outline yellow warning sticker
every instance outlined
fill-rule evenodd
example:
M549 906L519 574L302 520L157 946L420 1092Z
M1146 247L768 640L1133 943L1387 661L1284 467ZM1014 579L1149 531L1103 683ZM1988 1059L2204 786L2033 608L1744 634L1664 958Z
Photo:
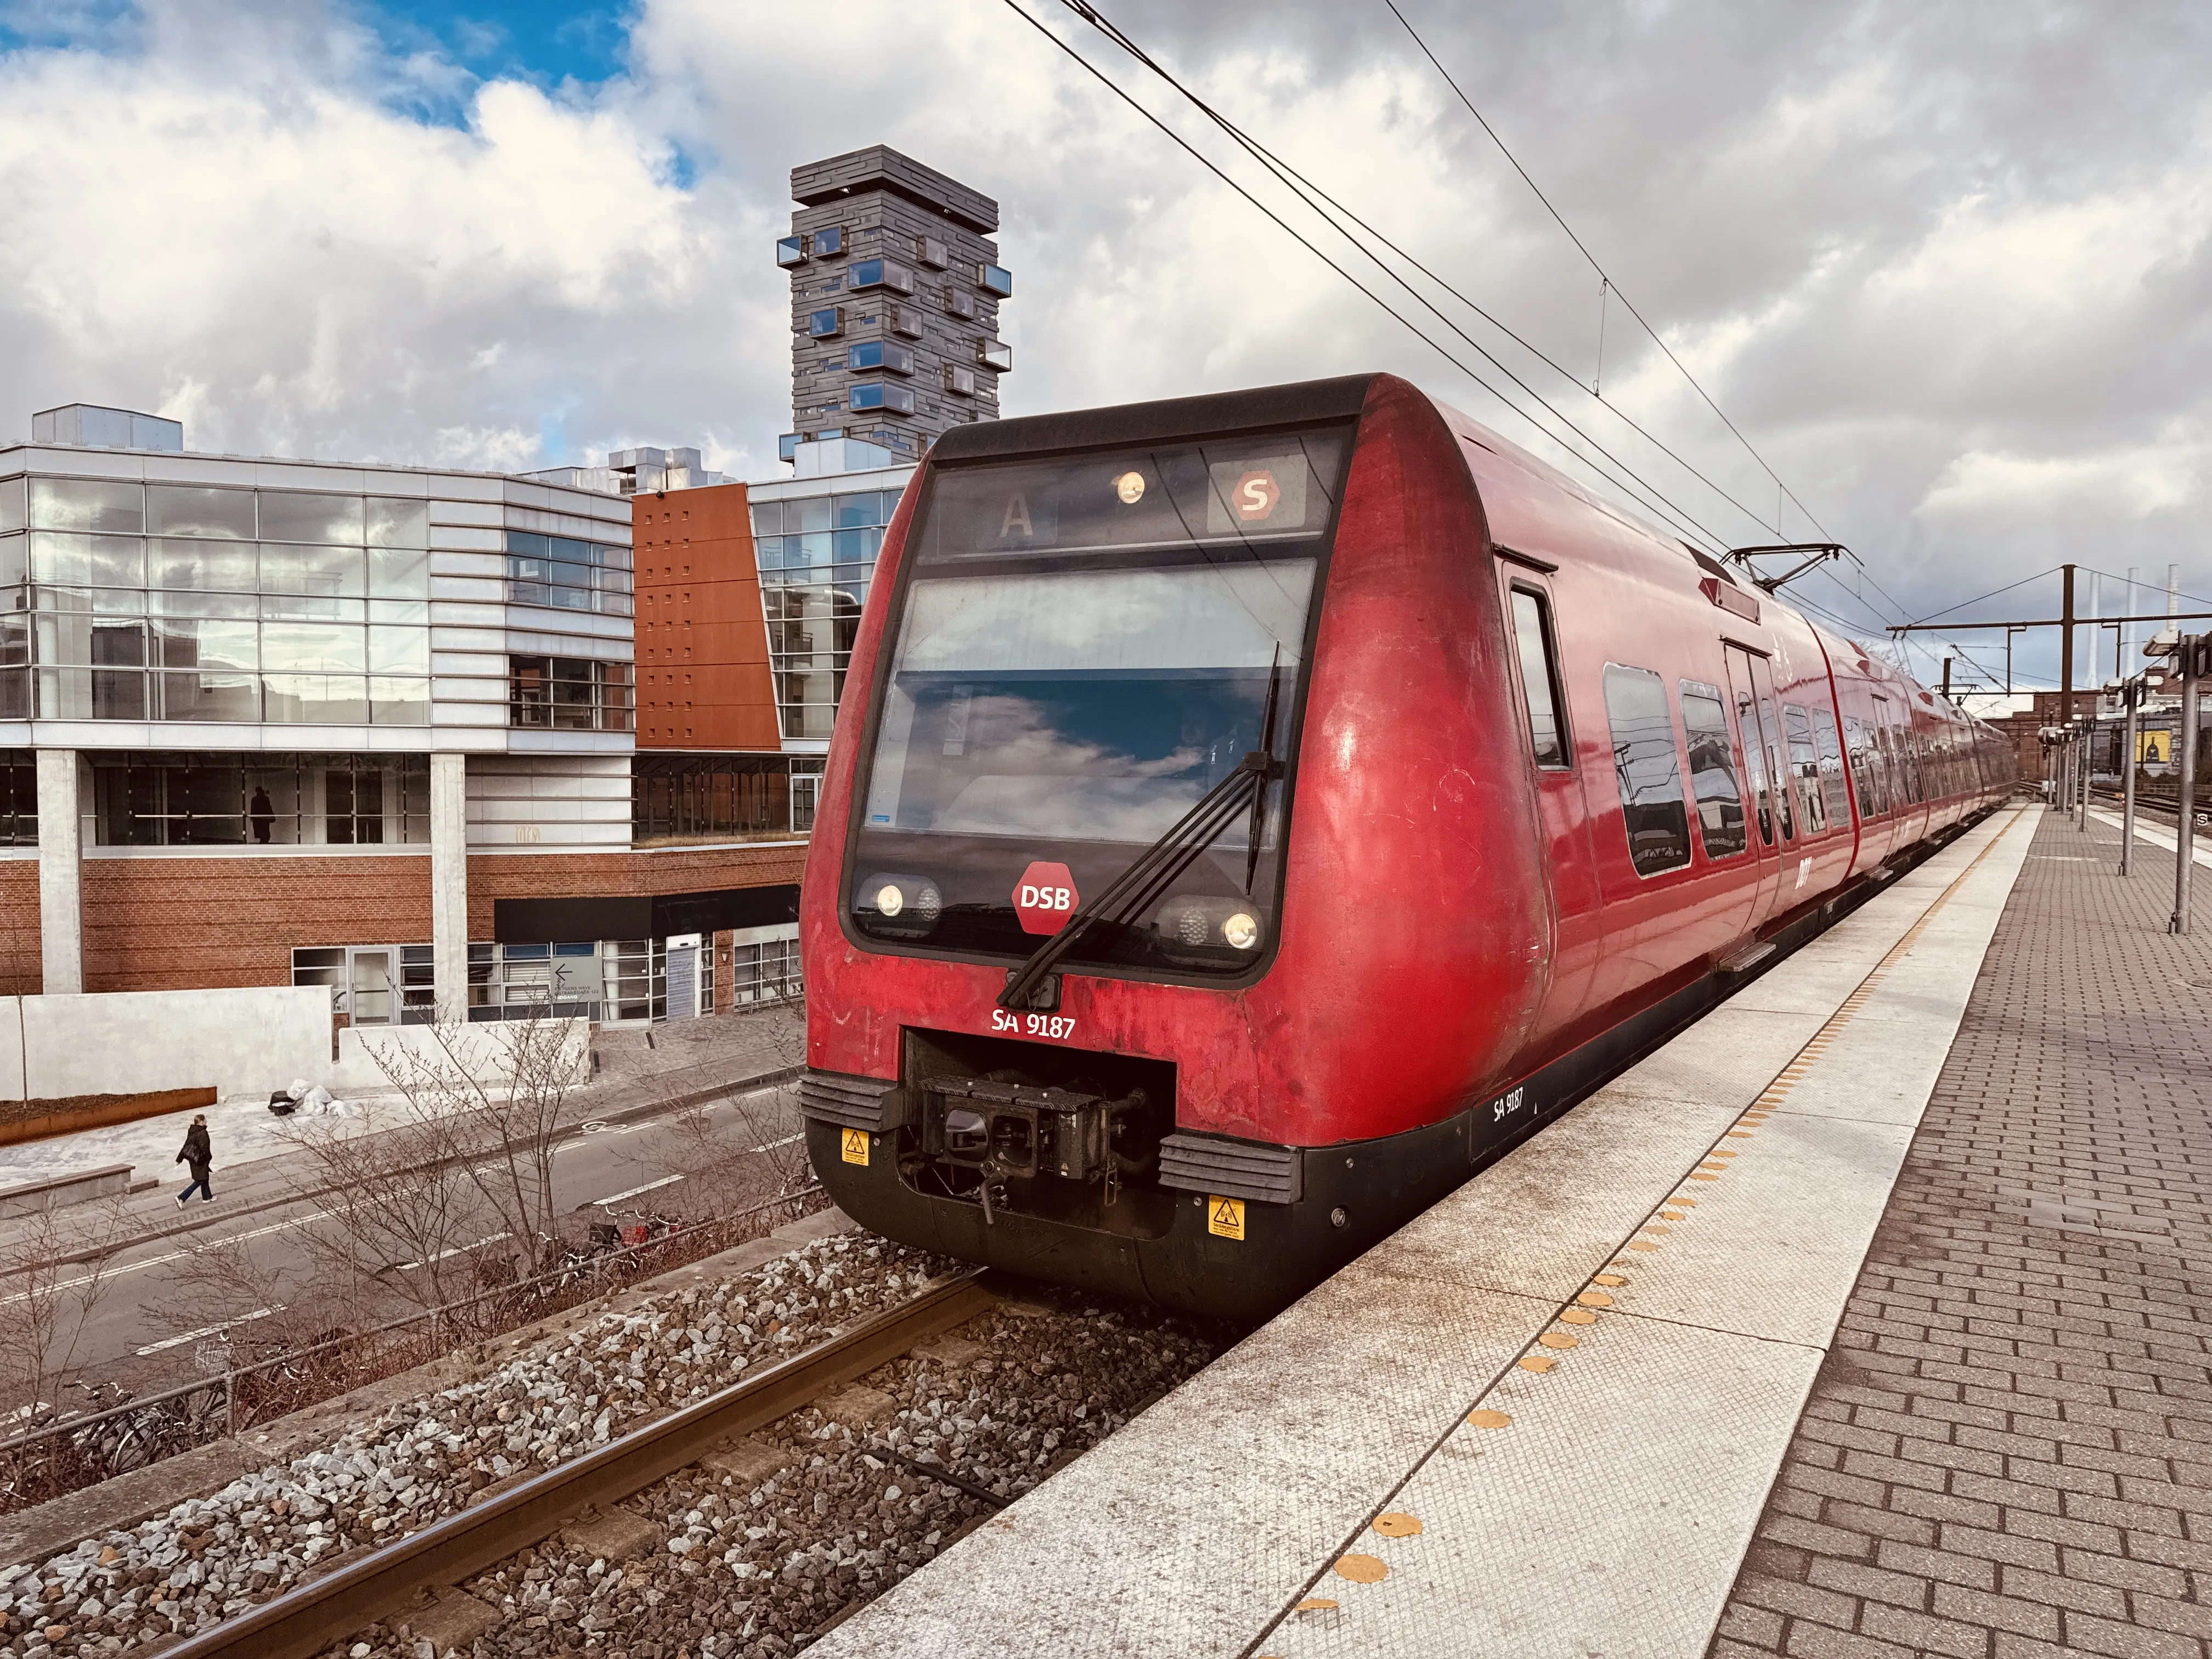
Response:
M2172 732L2164 730L2147 729L2139 731L2137 736L2137 756L2139 762L2147 764L2166 764L2171 762Z
M1208 1231L1213 1235L1242 1241L1245 1238L1245 1206L1243 1200L1209 1194L1207 1199Z
M852 1128L846 1128L842 1131L842 1159L847 1163L864 1166L869 1164L869 1137L866 1132Z

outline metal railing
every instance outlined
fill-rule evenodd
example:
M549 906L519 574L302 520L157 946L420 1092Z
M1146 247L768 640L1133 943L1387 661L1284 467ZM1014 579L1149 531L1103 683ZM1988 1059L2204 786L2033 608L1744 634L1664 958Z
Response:
M657 1238L593 1252L544 1272L498 1285L359 1330L240 1365L228 1363L230 1326L224 1328L222 1370L178 1386L95 1411L61 1417L0 1442L0 1514L15 1511L238 1434L245 1429L426 1363L459 1341L483 1340L634 1284L639 1267L665 1271L683 1244L712 1241L764 1211L799 1204L823 1193L817 1182L735 1212L669 1229ZM488 1303L498 1310L487 1321L468 1317Z

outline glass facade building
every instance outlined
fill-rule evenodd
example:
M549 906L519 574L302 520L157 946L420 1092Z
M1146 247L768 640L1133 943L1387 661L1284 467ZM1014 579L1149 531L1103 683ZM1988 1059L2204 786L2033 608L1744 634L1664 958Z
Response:
M818 750L830 736L858 625L883 538L912 469L903 468L752 487L750 508L764 609L769 661L782 739Z
M0 481L0 718L421 726L429 723L429 562L427 503L418 499L35 476Z

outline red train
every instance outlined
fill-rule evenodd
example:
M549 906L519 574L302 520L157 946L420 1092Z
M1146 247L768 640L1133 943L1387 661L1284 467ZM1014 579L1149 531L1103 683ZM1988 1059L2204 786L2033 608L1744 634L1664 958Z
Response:
M854 647L803 891L809 1066L800 1090L814 1168L844 1210L885 1235L968 1259L1208 1314L1267 1314L1401 1224L2008 793L2014 766L2003 739L1877 660L1394 376L1376 375L959 428L939 441L891 524Z

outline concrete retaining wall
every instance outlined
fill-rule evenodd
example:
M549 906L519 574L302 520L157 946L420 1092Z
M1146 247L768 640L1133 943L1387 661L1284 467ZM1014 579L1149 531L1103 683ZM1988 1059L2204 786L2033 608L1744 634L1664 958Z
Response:
M222 1096L265 1094L301 1075L317 1079L331 1070L331 994L327 988L266 987L0 998L0 1098L40 1099L212 1086Z
M500 1084L508 1078L509 1044L525 1028L520 1024L493 1022L471 1024L451 1035L449 1046L441 1042L436 1028L422 1025L352 1027L339 1031L339 1060L300 1074L325 1085L336 1095L343 1097L392 1088L393 1071L405 1076L410 1065L428 1066L442 1074L460 1073L478 1083ZM568 1077L574 1083L587 1080L590 1023L579 1018L554 1021Z

